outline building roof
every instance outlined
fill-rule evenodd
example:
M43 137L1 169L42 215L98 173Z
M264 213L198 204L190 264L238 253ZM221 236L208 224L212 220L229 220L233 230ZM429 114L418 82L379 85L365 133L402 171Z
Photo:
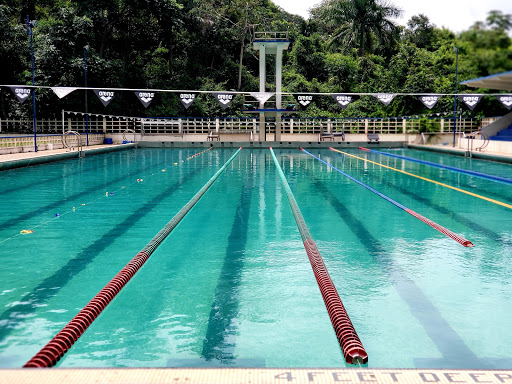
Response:
M509 72L505 72L488 76L465 81L460 84L465 85L470 87L479 88L485 88L490 89L501 90L512 91L512 71L507 71Z

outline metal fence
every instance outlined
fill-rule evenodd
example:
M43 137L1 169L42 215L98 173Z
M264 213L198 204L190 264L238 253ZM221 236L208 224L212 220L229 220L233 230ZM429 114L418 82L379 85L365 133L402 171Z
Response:
M144 135L152 135L161 134L166 135L207 134L212 131L223 133L257 133L259 129L258 118L250 117L222 118L193 117L171 118L135 118L116 116L100 116L90 115L87 129L84 115L68 114L60 119L53 119L37 120L37 134L61 134L67 131L75 131L83 134L87 132L92 133L112 134L121 133L127 130L133 130ZM453 132L453 119L378 118L355 119L343 118L294 118L284 117L282 121L281 133L290 134L318 134L324 132L343 132L347 134L366 134L370 133L385 134L396 134L422 131L436 133L444 133ZM6 119L0 119L0 133L33 133L32 120ZM456 132L470 133L479 129L477 121L473 119L457 119L456 124ZM275 121L266 121L266 128L268 133L275 132Z
M17 148L22 151L27 150L31 150L35 147L34 135L18 135L16 136L0 136L0 149ZM56 149L64 147L63 134L51 134L49 135L37 135L37 144L39 149ZM89 141L89 145L96 145L103 144L104 140L104 134L88 134ZM69 146L74 147L78 146L78 138L75 136L64 138ZM82 134L81 141L84 146L86 138Z

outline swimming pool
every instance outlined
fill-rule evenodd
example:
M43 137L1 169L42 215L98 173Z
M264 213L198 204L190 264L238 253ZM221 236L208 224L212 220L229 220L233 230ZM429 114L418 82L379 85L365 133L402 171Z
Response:
M311 157L296 149L273 149L313 237L369 357L369 367L512 368L512 278L512 210L357 158L326 150L309 150L316 156L433 221L474 242L474 248L466 248ZM345 363L316 282L282 184L268 149L242 150L217 181L69 351L57 367L190 367L221 366L264 367L345 367ZM123 268L188 201L235 152L231 149L214 149L189 159L202 149L137 149L2 172L0 237L2 268L0 272L0 367L20 367L40 349ZM504 202L512 202L512 186L382 155L346 149L345 152ZM509 178L511 165L403 149L394 153ZM21 236L22 229L35 231Z

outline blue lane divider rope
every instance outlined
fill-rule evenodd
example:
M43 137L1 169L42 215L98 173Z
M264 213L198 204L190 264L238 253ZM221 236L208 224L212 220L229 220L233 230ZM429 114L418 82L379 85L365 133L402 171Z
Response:
M463 169L427 161L408 157L375 150L360 147L361 150L369 151L370 153L374 153L405 160L417 163L448 170L455 172L466 174L485 179L504 183L508 184L512 184L512 179L502 177Z

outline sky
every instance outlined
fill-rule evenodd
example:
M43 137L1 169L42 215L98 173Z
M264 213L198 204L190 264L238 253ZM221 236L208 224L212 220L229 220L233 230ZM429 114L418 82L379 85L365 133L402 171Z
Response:
M438 27L445 27L454 32L460 32L466 30L477 21L485 21L490 10L500 10L505 14L512 14L512 0L428 0L424 1L412 0L387 0L404 11L403 16L395 21L401 25L406 25L408 20L413 16L421 13L427 16L432 24L434 24ZM321 0L272 0L275 4L279 6L289 13L298 14L306 18L308 17L308 9L319 3Z

